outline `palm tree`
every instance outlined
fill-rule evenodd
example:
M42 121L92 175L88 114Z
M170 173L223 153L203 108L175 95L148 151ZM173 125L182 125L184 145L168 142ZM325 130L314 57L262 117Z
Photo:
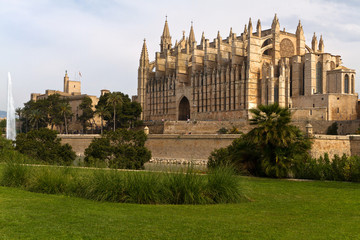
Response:
M19 130L20 134L21 132L21 118L22 112L23 110L19 107L15 109L15 111L18 116Z
M113 92L112 94L111 92L107 100L107 105L112 106L113 108L113 122L114 126L113 127L113 131L115 131L116 125L116 107L122 104L123 102L123 100L121 94L116 92Z
M298 155L305 154L311 145L310 141L305 138L299 128L290 124L291 120L291 113L289 109L280 107L277 103L270 105L259 105L257 109L251 109L250 111L253 115L250 124L257 126L244 136L247 141L256 145L261 154L262 164L264 171L268 176L283 177L287 176L288 171L291 166L295 156Z
M36 127L37 131L39 128L39 123L43 121L45 121L45 117L43 113L38 109L35 109L30 112L29 117L30 123L34 126L32 127Z
M108 112L105 106L103 105L99 105L96 110L95 113L100 116L101 120L101 134L103 134L103 121L104 117L108 115Z
M60 109L60 112L58 113L64 117L65 133L68 134L68 132L67 119L72 115L72 111L71 107L67 101L64 101L60 103L59 111Z

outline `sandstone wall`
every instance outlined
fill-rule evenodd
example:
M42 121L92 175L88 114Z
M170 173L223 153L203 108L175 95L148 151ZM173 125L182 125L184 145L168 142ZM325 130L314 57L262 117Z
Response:
M69 143L67 144L71 145L77 156L83 156L84 154L85 149L86 149L94 138L98 138L101 136L97 134L77 135L79 134L60 134L57 136L61 139L61 143L64 144Z
M330 158L331 158L336 154L340 156L344 154L348 155L352 155L351 149L350 138L349 136L339 136L319 135L315 135L313 141L312 149L311 152L311 156L317 158L324 155L326 153L328 153Z
M191 162L203 164L206 163L207 159L212 151L217 148L225 147L231 144L233 140L239 137L239 135L233 134L229 134L219 135L215 134L203 135L184 135L164 134L158 135L149 135L146 145L152 152L153 161L158 162Z
M227 134L191 134L187 135L171 134L150 134L145 144L152 152L152 161L157 162L181 163L193 162L199 164L205 164L210 154L214 149L230 145L239 135ZM360 155L360 135L337 136L321 135L314 135L313 144L311 155L314 157L319 157L326 153L331 157L336 154L340 156L344 154L351 155ZM93 138L97 138L101 135L58 135L58 136L63 144L67 143L71 145L78 156L83 156L85 150L91 142Z

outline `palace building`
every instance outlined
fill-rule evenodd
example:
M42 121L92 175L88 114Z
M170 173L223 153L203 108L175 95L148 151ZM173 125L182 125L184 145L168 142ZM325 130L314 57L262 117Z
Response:
M142 120L188 120L237 120L250 118L249 110L261 104L271 104L277 102L280 106L291 108L294 120L352 120L357 118L357 102L358 96L355 92L355 71L342 66L341 56L325 52L323 38L318 39L314 32L311 43L311 47L306 44L303 28L300 21L294 34L280 29L279 19L275 16L270 29L262 29L259 19L254 30L251 19L240 36L230 30L229 36L222 38L219 32L213 41L206 39L203 32L200 42L196 41L192 24L189 34L173 44L167 20L160 41L160 51L155 53L155 60L150 62L145 39L142 48L138 73L138 90L135 99L141 104L143 111Z

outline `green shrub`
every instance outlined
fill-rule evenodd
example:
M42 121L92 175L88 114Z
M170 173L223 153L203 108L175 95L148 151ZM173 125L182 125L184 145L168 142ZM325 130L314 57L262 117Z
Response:
M125 198L125 193L126 179L124 175L114 170L102 171L104 170L93 170L91 174L85 177L78 179L77 187L75 192L76 196L82 197L93 200L100 201L120 202L124 202Z
M29 167L25 165L19 164L12 161L8 161L5 165L2 172L1 177L0 183L2 186L13 187L22 187L26 188L28 180L30 173Z
M235 167L238 172L261 176L276 177L280 178L284 177L288 177L291 173L292 166L297 158L307 158L308 151L311 147L311 141L305 137L298 127L291 125L291 113L289 109L280 107L278 104L273 104L269 105L259 105L257 109L251 109L252 117L250 120L250 125L257 125L252 130L233 141L231 145L227 147L227 151L223 149L212 152L209 158L209 167L226 165L230 162Z
M235 172L232 168L226 167L221 167L212 170L208 176L208 183L209 198L213 200L215 204L216 203L227 203L236 202L240 201L243 197L239 187L239 183L238 178L234 177Z
M32 158L37 159L44 163L64 165L70 165L74 161L76 157L75 152L73 152L71 146L67 144L61 145L60 140L57 136L57 132L46 128L42 128L38 130L32 130L27 133L21 133L17 135L16 142L16 150Z
M167 196L167 202L171 204L204 204L210 202L206 194L206 186L205 177L197 175L191 170L193 169L188 169L185 174L180 172L173 174L168 173L164 180L165 189L164 190L164 196Z
M21 187L30 191L52 194L61 194L85 198L98 201L123 202L147 204L202 204L225 203L237 202L244 199L241 194L238 183L238 179L233 175L233 172L227 169L218 169L213 171L206 175L201 175L195 174L190 168L187 172L169 173L135 172L125 172L113 170L92 169L80 170L76 170L69 168L47 167L33 167L16 164L9 164L3 168L0 181L2 186L6 186Z
M162 195L161 188L162 188L160 175L158 173L140 172L134 173L127 173L126 194L126 202L134 203L147 204L152 204L161 203L164 196Z
M217 132L219 134L224 134L228 133L228 129L227 129L224 127L220 128Z
M59 168L47 167L49 168L41 167L43 168L38 168L34 171L33 171L28 184L27 188L29 191L36 192L51 194L59 194L67 192L67 188L69 187L69 183L71 179L70 174L70 169L66 168Z
M84 161L89 165L93 162L98 162L102 161L106 163L108 167L113 168L138 169L144 169L144 163L150 160L151 156L151 152L145 147L145 142L147 137L143 131L134 131L123 129L119 129L114 132L108 132L98 139L94 139L87 149L85 151L85 157Z

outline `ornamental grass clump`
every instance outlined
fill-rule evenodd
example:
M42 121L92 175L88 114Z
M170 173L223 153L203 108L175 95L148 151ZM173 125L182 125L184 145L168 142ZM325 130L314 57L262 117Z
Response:
M243 199L238 183L238 178L234 176L232 171L228 169L217 169L205 175L196 174L191 168L184 172L168 173L140 172L142 171L129 172L107 169L76 169L65 167L45 166L27 166L14 163L9 163L3 167L0 176L0 182L2 186L19 187L29 191L51 194L60 194L101 201L147 204L199 204L232 203L237 202Z

